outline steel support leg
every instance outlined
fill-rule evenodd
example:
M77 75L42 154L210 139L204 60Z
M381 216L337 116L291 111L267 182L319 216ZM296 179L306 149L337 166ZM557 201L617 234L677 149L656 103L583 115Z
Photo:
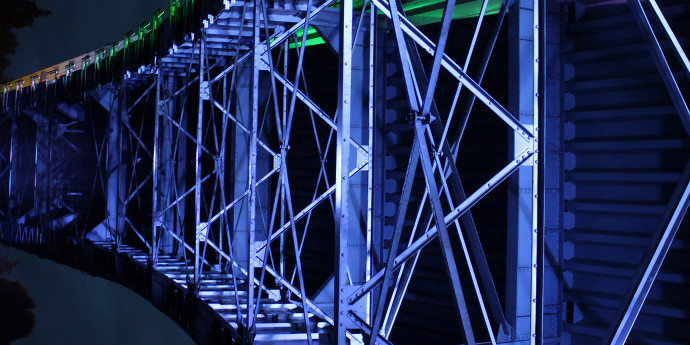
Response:
M341 2L340 12L339 81L338 107L340 111L337 118L336 177L336 193L335 275L335 288L334 301L336 337L337 343L344 345L347 341L347 315L349 307L345 300L346 296L348 257L349 211L349 170L351 144L350 143L350 131L352 88L352 42L353 4L352 0L345 0Z
M124 218L125 206L123 201L126 199L126 166L123 161L123 152L126 146L123 139L122 126L127 123L126 112L123 110L127 108L124 99L124 95L127 87L123 85L119 90L116 89L108 91L104 90L102 95L99 96L99 102L103 108L109 110L109 129L107 139L106 168L106 191L107 195L106 200L106 218L104 223L107 233L115 236L118 243L124 234L124 229L125 223Z
M186 183L187 159L187 144L188 139L178 130L176 130L176 149L177 153L175 162L176 166L175 199L176 199L187 190ZM186 206L186 198L183 198L176 202L174 211L175 219L173 232L180 238L184 238ZM180 115L179 124L181 128L187 128L187 112L185 107L186 101L177 108ZM179 254L178 251L177 241L174 241L173 254ZM174 114L172 111L168 114ZM182 248L183 252L186 249Z
M253 61L251 67L251 117L249 151L249 198L248 202L249 222L249 226L247 240L248 256L247 267L248 275L247 284L248 288L247 295L248 296L247 309L250 312L254 310L254 286L252 282L254 281L254 247L256 226L257 188L257 151L258 129L259 107L259 67L261 63L260 43L260 18L262 2L256 0L254 4L253 27ZM247 317L247 328L251 331L254 326L252 317Z
M202 191L201 168L201 160L203 141L203 117L204 111L203 100L207 95L208 90L204 81L205 69L205 41L203 37L200 39L199 82L199 103L197 119L196 145L195 160L195 234L194 239L195 243L194 250L194 266L193 285L194 293L198 292L198 284L200 280L201 271L200 254L200 238L204 230L208 231L206 224L202 224L201 219L201 195Z
M160 152L161 148L160 139L160 130L162 118L165 116L165 105L161 100L162 76L159 68L155 83L156 91L156 105L154 117L154 135L152 167L152 214L151 247L149 255L150 264L155 267L157 263L159 251L159 229L162 225L161 216L159 209L158 199L160 194L158 182L159 178Z
M9 168L8 189L8 211L11 216L16 216L19 211L15 209L20 206L19 204L21 197L18 193L19 191L17 178L18 156L18 146L17 131L18 127L17 118L18 114L14 111L9 111L9 116L11 117L10 132Z
M533 345L536 341L536 295L538 229L537 224L537 202L538 178L536 160L532 157L529 162L520 168L515 176L509 181L508 210L508 251L506 317L514 329L514 341L528 341ZM534 0L518 0L509 11L510 16L509 47L511 56L509 70L509 89L513 91L508 95L512 114L519 114L519 121L527 126L538 128L538 106L537 93L538 71L538 47L539 43L537 34L538 12L538 2ZM518 135L513 135L509 154L516 156L527 147L534 152L534 140L527 142Z

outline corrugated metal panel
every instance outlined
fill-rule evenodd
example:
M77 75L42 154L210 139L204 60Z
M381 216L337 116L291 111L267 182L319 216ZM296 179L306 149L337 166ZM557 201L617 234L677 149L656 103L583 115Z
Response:
M661 218L671 194L690 155L690 143L657 70L649 50L628 6L624 4L587 7L582 17L568 23L566 34L568 48L565 53L566 89L566 201L565 270L566 338L574 344L591 344L600 342L616 311ZM634 344L686 344L690 339L685 331L690 324L687 312L689 301L679 293L687 288L688 276L681 267L689 248L685 245L688 232L681 230L627 342ZM690 31L684 16L690 9L687 4L678 2L663 9L680 39L685 42Z

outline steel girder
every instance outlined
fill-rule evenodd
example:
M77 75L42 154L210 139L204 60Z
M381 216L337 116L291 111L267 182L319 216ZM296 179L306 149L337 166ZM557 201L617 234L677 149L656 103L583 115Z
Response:
M88 92L109 114L107 134L95 140L97 152L106 152L103 187L106 213L102 227L90 231L94 241L111 240L116 250L131 250L122 243L132 233L139 239L129 242L144 249L148 267L163 272L173 266L175 279L191 294L212 304L238 331L243 340L264 342L299 339L307 343L318 342L387 344L422 249L438 238L461 330L466 343L528 341L533 344L541 337L538 322L540 233L544 231L538 204L543 192L538 175L544 159L539 153L543 118L538 94L544 61L539 34L543 4L534 0L504 3L480 66L479 78L472 79L467 73L489 1L483 1L463 68L447 54L455 1L446 1L437 41L433 41L407 19L398 0L370 0L356 12L351 1L341 1L338 9L329 8L331 1L294 3L294 9L263 1L240 3L224 1L222 11L205 19L197 35L190 35L182 46L173 45L168 55L124 78L118 86ZM387 258L382 241L374 244L376 236L384 237L374 209L382 204L375 195L381 186L380 147L374 139L382 129L377 115L388 110L375 100L377 75L376 54L385 43L377 40L377 31L388 30L393 32L414 137L398 209ZM512 310L501 305L471 212L480 200L511 176L518 176L519 190L514 244L518 258L509 258L518 274L506 291L515 306ZM504 167L469 195L465 192L458 169L460 141L476 98L502 120L513 133L512 153ZM530 25L520 25L519 110L511 112L480 85L506 12L509 7ZM337 53L337 79L328 81L338 93L334 108L327 100L312 98L307 82L307 27L316 26ZM294 330L261 335L267 307L282 302L295 304L302 312L291 314ZM332 260L332 277L311 273L305 265L306 241L324 236L332 244L328 259L310 253L309 260ZM449 114L442 113L437 105L437 86L440 78L452 78L457 90ZM302 171L305 153L290 149L297 144L292 136L314 139L316 174ZM412 192L423 188L412 226L405 225ZM467 294L476 295L482 326L471 324ZM471 94L458 121L455 111L462 88ZM432 57L428 74L419 49ZM377 252L385 261L373 263Z

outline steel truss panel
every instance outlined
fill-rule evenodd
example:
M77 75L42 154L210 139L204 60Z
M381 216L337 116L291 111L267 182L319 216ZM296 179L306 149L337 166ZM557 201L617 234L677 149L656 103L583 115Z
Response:
M122 74L103 82L97 65L83 63L78 93L83 105L96 101L109 120L101 124L95 113L81 120L79 108L62 107L64 113L103 132L93 134L97 165L106 167L94 179L91 196L100 195L104 216L75 240L91 239L100 252L135 262L136 269L155 273L169 290L164 300L184 295L182 303L206 305L192 314L212 310L219 334L194 339L211 343L227 337L243 343L390 344L403 324L397 321L409 299L415 298L408 285L422 271L417 260L437 248L428 245L438 238L446 286L460 332L456 342L479 343L537 342L537 299L543 278L539 247L538 197L545 195L537 172L546 162L538 142L544 138L537 93L545 61L540 62L539 25L544 23L537 0L504 2L475 79L468 75L469 64L481 37L489 0L482 1L462 66L448 53L453 41L454 0L445 1L436 40L407 20L401 0L373 0L362 3L306 0L283 2L258 0L251 2L184 2L193 18L156 24L170 28L163 49L146 50L147 39L130 40L137 50L123 50ZM513 205L518 227L507 229L516 257L508 256L507 268L517 275L505 288L509 305L502 305L480 238L481 227L472 215L475 205L511 177L519 179L519 202ZM511 132L511 153L502 166L467 195L461 179L461 141L476 98ZM515 74L520 82L512 93L521 100L507 108L481 84L508 9L520 26ZM52 160L37 160L36 179L34 214L41 213L51 226L21 226L21 215L10 212L11 237L2 232L4 242L48 244L45 239L62 238L68 234L49 205L66 204L50 198L57 189L50 177ZM386 139L395 130L384 123L395 103L384 101L387 68L399 69L401 93L397 99L407 118L403 127L414 134L402 140L412 148L403 154L408 166L399 170L385 160ZM392 233L386 231L383 213L386 175L397 173L404 177ZM38 126L36 155L53 140L52 127ZM307 46L308 28L313 26L332 50ZM160 289L147 280L140 289L154 300L160 297ZM22 109L6 89L2 99L3 114L9 114L10 104ZM376 63L390 46L398 53L385 67ZM68 87L77 77L68 75L53 82ZM74 210L75 223L86 224L84 210ZM449 103L444 87L450 85L457 91ZM459 108L461 90L466 89L469 101ZM432 59L426 67L420 48ZM13 92L16 99L23 97L21 86ZM143 54L128 65L129 54ZM312 49L321 53L317 62L310 54ZM12 144L17 133L11 127Z

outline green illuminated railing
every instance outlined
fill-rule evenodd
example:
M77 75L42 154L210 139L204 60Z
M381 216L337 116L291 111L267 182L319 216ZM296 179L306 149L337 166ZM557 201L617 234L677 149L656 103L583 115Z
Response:
M409 21L417 26L429 25L440 22L443 15L443 8L445 4L445 0L411 0L403 3L403 8ZM456 5L453 12L453 20L472 18L478 16L481 10L483 0L470 0ZM326 43L315 29L310 27L307 33L307 37L306 46L320 45ZM498 13L502 4L502 0L490 0L487 6L486 15L492 15ZM364 1L358 0L354 4L355 10L361 10L364 5ZM301 42L298 40L297 45L293 42L289 44L291 49L300 46ZM300 30L296 33L297 37L301 37L303 30ZM330 7L339 8L339 1Z
M97 69L116 56L121 57L123 66L149 60L162 43L160 32L162 28L166 13L162 8L153 14L152 20L143 22L135 31L130 31L124 35L122 40L58 64L46 68L8 83L3 86L1 91L7 92L26 87L39 82L52 82L61 77L89 67L92 60ZM180 40L186 32L192 30L195 19L195 0L170 0L170 6L167 19L169 24L168 31L172 40ZM407 17L414 25L421 26L439 22L443 14L444 0L413 0L402 3ZM484 0L471 0L456 4L453 14L454 20L476 17L480 12ZM307 34L306 46L313 46L326 43L315 28L309 27ZM501 6L502 0L489 0L486 15L498 13ZM296 32L297 40L290 43L290 48L300 47L303 28ZM365 0L355 0L354 9L361 10L365 5ZM341 5L337 1L332 7L337 8ZM83 63L76 67L74 61Z

